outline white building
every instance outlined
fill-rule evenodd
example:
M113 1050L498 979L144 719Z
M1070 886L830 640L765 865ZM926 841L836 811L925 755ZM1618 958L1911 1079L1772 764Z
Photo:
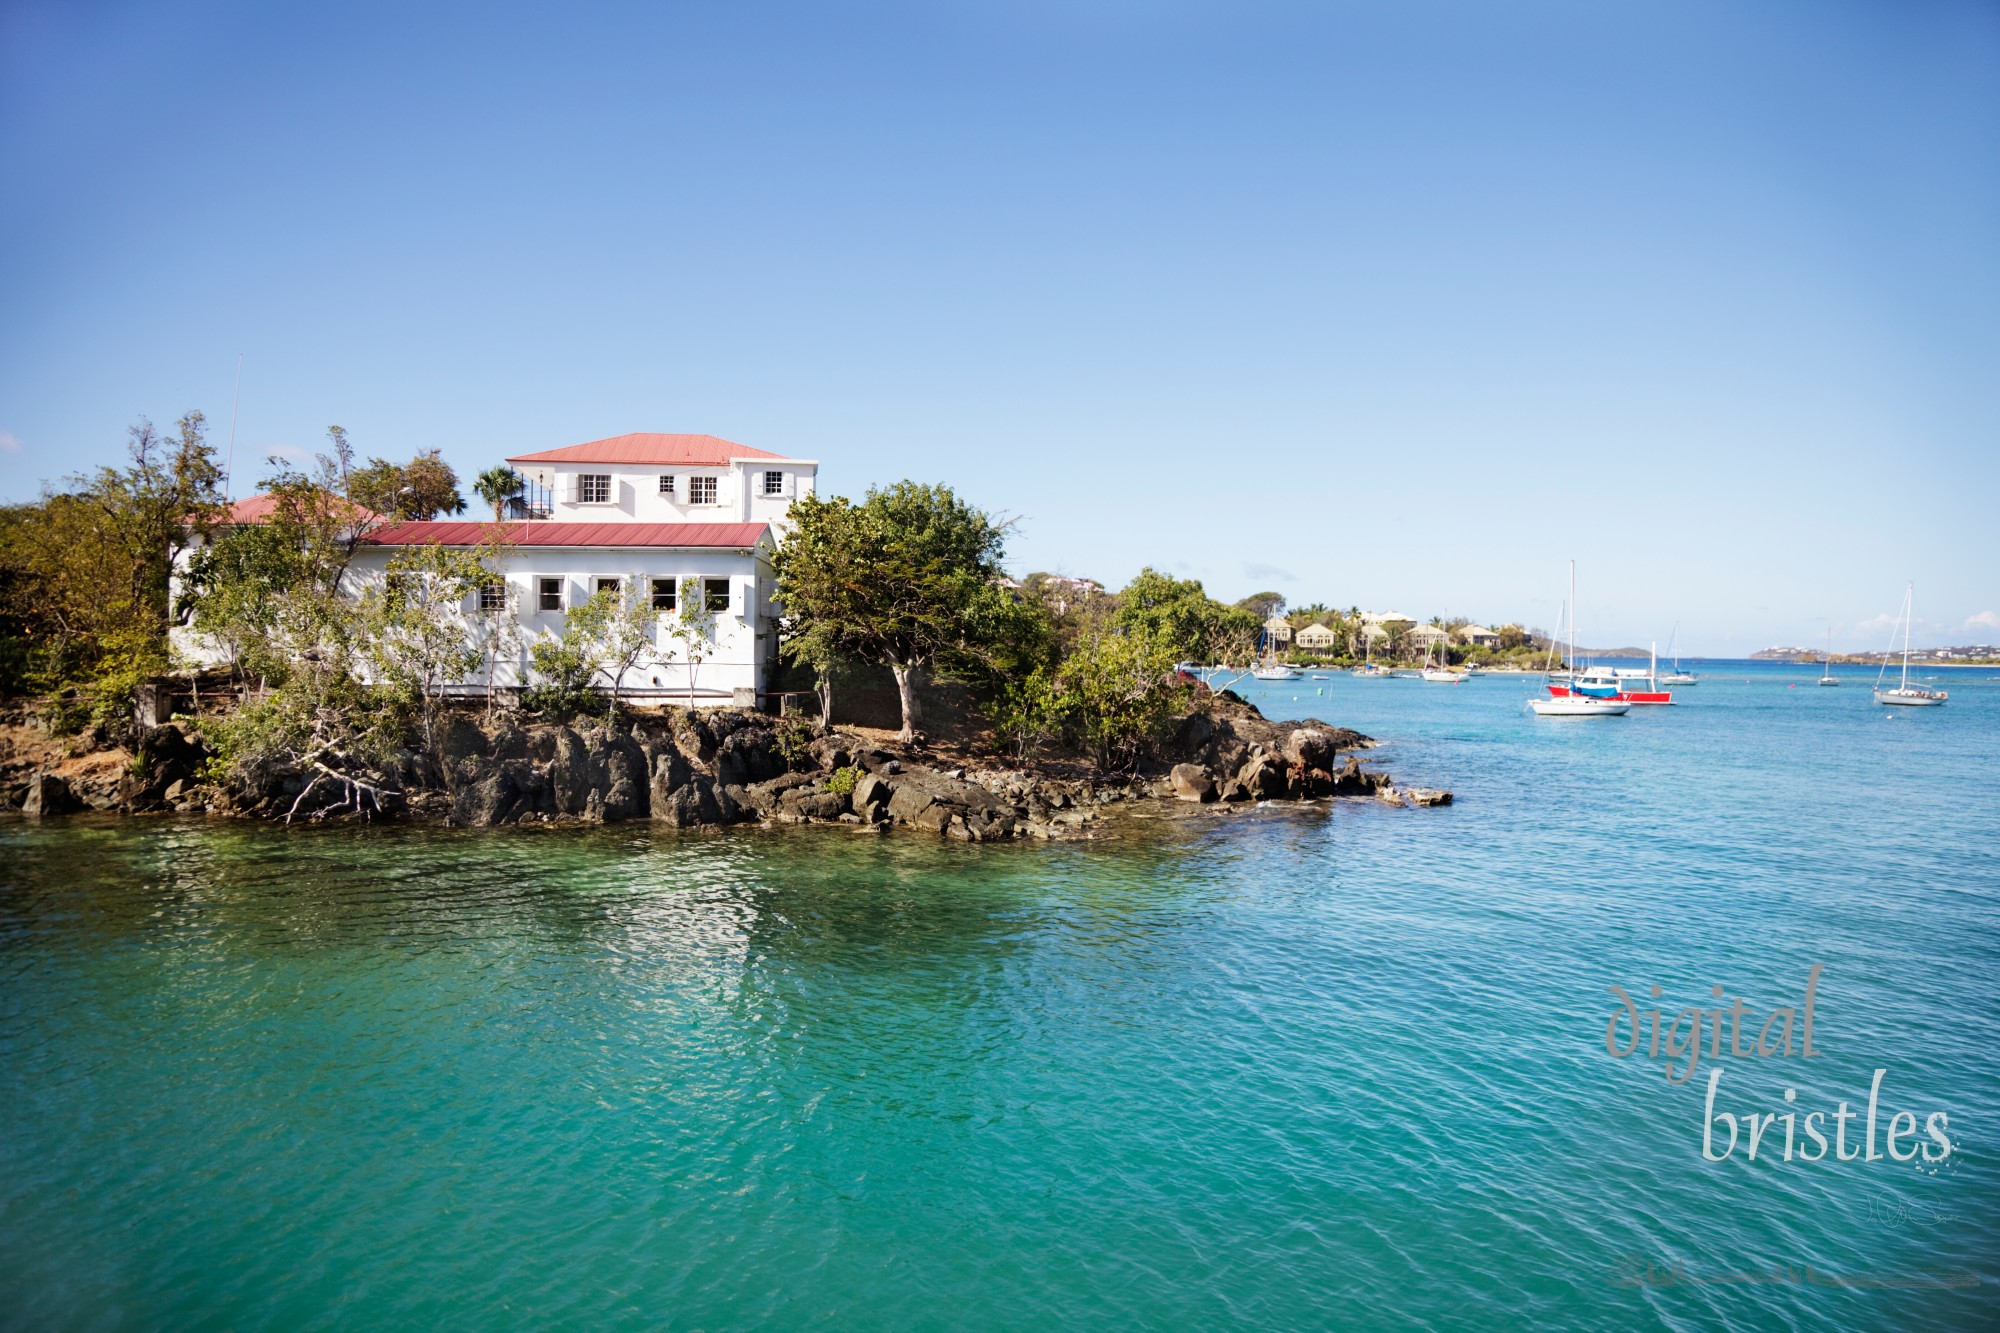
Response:
M771 560L793 498L813 494L817 465L701 435L636 434L508 459L529 485L510 506L500 578L460 608L470 633L475 613L511 610L517 641L491 672L457 684L465 693L530 684L529 647L535 638L562 633L566 613L604 587L635 588L655 614L651 644L620 684L635 701L749 706L764 693L777 659L777 616ZM358 598L381 584L395 551L417 545L477 546L491 542L497 525L490 521L448 520L390 524L365 533L344 578L343 590ZM715 627L694 662L667 631L691 578ZM222 648L192 625L175 630L174 643L183 656L208 666L225 661ZM253 497L234 506L232 521L263 522L272 508L266 497Z
M1486 627L1476 624L1463 627L1457 632L1463 641L1476 647L1497 648L1501 640L1498 633Z
M755 522L781 527L792 499L813 494L817 463L753 449L709 435L641 434L617 436L584 444L509 457L506 462L523 477L527 488L510 508L516 516L557 521L673 523Z
M1313 623L1298 631L1293 640L1298 648L1312 650L1318 650L1333 647L1338 641L1338 635L1324 623Z

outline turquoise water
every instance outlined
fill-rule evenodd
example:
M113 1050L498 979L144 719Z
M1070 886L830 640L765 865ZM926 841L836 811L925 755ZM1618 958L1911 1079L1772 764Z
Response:
M1313 713L1378 735L1399 778L1454 789L1458 805L1419 813L1360 803L1137 827L1096 845L973 847L818 830L680 837L627 827L588 832L286 831L195 822L0 826L0 1318L18 1328L1643 1329L1973 1329L2000 1326L1994 1126L2000 1106L2000 673L1954 673L1947 707L1888 715L1860 681L1820 691L1809 668L1708 664L1686 707L1578 724L1525 715L1531 682L1302 681L1251 691L1276 716ZM1947 1112L1954 1154L1941 1164L1852 1161L1703 1160L1703 1082L1721 1066L1721 1107L1830 1112L1885 1068L1881 1111ZM1612 983L1672 1007L1708 1002L1711 983L1764 1009L1798 1000L1817 962L1815 1060L1706 1058L1686 1085L1604 1049Z

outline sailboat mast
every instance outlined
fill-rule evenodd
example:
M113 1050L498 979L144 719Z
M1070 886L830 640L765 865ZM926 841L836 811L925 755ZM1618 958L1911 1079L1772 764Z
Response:
M1903 654L1901 688L1907 691L1908 685L1908 671L1913 612L1913 594L1914 584L1911 580L1906 590L1905 633L1905 646Z
M1576 566L1573 558L1569 561L1570 583L1570 604L1569 649L1567 665L1573 679L1576 671Z

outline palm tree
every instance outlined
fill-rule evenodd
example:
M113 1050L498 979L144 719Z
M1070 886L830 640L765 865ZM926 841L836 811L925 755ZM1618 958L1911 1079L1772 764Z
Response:
M507 500L521 494L524 487L523 478L511 468L504 466L495 466L478 475L474 484L475 492L493 505L496 523L504 518L504 507Z

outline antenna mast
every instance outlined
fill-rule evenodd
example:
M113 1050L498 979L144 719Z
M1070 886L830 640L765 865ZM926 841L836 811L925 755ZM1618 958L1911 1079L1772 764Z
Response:
M233 460L240 395L243 355L239 354L232 405L227 462L225 472L225 501L233 500Z

